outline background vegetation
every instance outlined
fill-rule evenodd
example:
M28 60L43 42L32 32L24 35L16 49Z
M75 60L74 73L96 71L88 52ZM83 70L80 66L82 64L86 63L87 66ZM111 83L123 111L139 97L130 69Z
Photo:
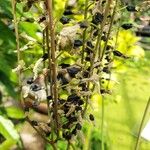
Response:
M147 43L150 42L150 38L140 38L136 36L137 27L128 31L121 28L118 35L118 50L132 58L124 60L120 58L115 59L115 60L112 72L113 81L110 82L110 87L113 94L107 94L104 96L105 102L104 135L105 149L120 150L130 150L134 149L141 121L149 95L150 80L149 76L150 72L149 65L150 54L149 47ZM12 6L10 0L0 0L0 144L0 149L5 150L13 148L16 149L23 149L25 142L23 136L27 135L29 129L31 129L31 135L36 134L25 121L25 113L19 108L17 92L18 88L17 79L17 75L11 70L17 66L16 43L13 22ZM38 58L42 57L43 51L40 45L42 42L41 28L37 22L32 22L33 19L38 19L40 11L32 10L28 12L24 12L24 3L18 3L17 8L17 16L20 20L19 26L20 40L21 47L24 51L22 55L27 66L34 64ZM92 106L88 111L95 115L95 122L86 121L83 126L83 133L87 136L79 135L79 141L75 142L75 149L86 149L99 150L101 143L101 122L102 116L101 112L102 100L102 96L94 92L91 100ZM130 13L123 9L121 24L127 21L134 23L135 27L144 23L138 18L141 16L147 17L149 12L145 11L136 13L137 21L135 22ZM55 10L54 17L60 19L63 13L66 1L58 0L54 2ZM65 53L60 59L60 63L74 63L78 58ZM150 149L150 143L142 138L141 143L141 150L146 150ZM45 149L49 150L53 148L40 139L37 141L42 144L41 149ZM58 149L63 150L67 148L65 140L58 143ZM40 114L36 114L33 110L30 113L33 118L39 116L39 120L44 116ZM136 4L139 9L141 1L126 1L131 4ZM81 21L84 17L80 14L75 16L75 19ZM58 33L62 28L62 24L58 23L56 30ZM30 72L27 72L23 80L25 80L30 76ZM31 143L33 150L36 144L31 139ZM110 42L112 45L115 40L115 34ZM79 3L83 4L85 0L79 0ZM103 86L107 86L108 83L105 81ZM147 116L145 123L146 123L150 116ZM140 44L139 40L144 43L144 45ZM67 95L62 92L62 97ZM77 11L75 7L73 11ZM29 38L31 42L27 42ZM27 18L31 20L26 20ZM129 17L131 17L129 21Z

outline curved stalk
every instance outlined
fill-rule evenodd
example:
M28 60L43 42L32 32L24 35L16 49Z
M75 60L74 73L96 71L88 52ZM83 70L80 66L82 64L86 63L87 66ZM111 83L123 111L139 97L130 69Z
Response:
M150 97L149 99L146 106L142 119L139 130L137 139L135 147L135 150L139 150L139 146L141 138L141 136L140 138L141 133L145 120L146 117L150 108Z

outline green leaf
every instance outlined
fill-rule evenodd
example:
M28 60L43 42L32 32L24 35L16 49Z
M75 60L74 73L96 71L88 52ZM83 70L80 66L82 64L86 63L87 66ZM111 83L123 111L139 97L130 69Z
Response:
M0 83L2 83L5 87L7 91L12 97L16 98L16 94L14 90L14 86L13 88L12 83L9 78L5 73L0 70Z
M10 120L7 119L2 116L0 116L0 133L7 139L13 139L14 141L18 141L19 139L19 135L16 130L13 124Z
M8 117L16 119L23 119L25 116L23 112L20 108L14 107L8 107L4 109L6 110L6 112L8 116Z

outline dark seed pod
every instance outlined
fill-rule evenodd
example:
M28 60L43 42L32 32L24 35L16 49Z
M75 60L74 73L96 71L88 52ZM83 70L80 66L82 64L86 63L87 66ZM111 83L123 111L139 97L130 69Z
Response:
M77 118L75 117L69 117L68 119L70 124L77 121Z
M67 101L77 100L81 98L77 95L75 94L71 94L73 95L68 96Z
M78 105L83 105L84 103L84 101L80 99L78 101Z
M30 87L31 90L36 92L37 91L41 90L41 87L37 84L32 84Z
M103 6L106 2L106 0L103 0L102 3Z
M66 101L67 100L61 99L58 101L60 104L64 104Z
M32 120L31 123L33 126L38 126L38 122L34 120Z
M89 116L89 119L92 121L94 121L94 117L91 113Z
M89 76L89 71L84 71L83 73L83 77L86 78L90 77Z
M52 96L48 95L50 96L47 96L48 101L49 100L52 100Z
M116 50L114 50L113 53L115 56L122 57L123 55L120 51Z
M32 18L26 18L25 21L28 22L33 23L35 20Z
M72 78L74 78L76 74L80 71L80 69L75 67L71 67L73 68L67 68L67 71Z
M70 140L72 136L70 132L69 134L68 130L67 132L63 132L63 138L68 139L66 140Z
M83 45L83 42L80 40L75 40L74 43L74 47L77 48Z
M110 71L108 67L104 67L102 71L108 73L110 73Z
M71 11L73 10L67 9L66 9L63 14L64 15L72 15L75 14Z
M107 37L105 36L103 36L102 35L101 40L106 41L107 39Z
M75 128L78 130L81 130L82 128L81 124L79 123L77 123Z
M132 12L136 12L137 11L135 6L128 5L127 8L126 6L127 11Z
M32 6L34 4L32 2L28 1L23 8L23 12L28 12Z
M72 131L72 134L76 135L77 133L77 131L75 127Z
M80 27L81 28L83 28L84 29L88 27L88 23L84 21L79 23Z
M64 123L62 127L64 129L68 129L70 124L68 121L65 125Z
M69 23L70 19L70 18L63 16L62 17L60 20L60 21L62 24L66 24Z
M82 111L82 107L80 106L76 106L75 110L78 111Z
M111 47L113 46L107 45L106 49L107 51L111 49L113 48Z
M86 56L88 57L85 57L86 62L87 61L91 61L90 57Z
M93 36L96 36L94 37L98 36L98 30L96 30L93 34Z
M47 17L43 16L41 18L40 16L38 23L41 23L47 19L45 18Z
M34 81L32 76L31 79L30 77L27 81L27 84L32 84Z
M103 21L103 15L101 13L97 12L93 17L92 22L93 24L97 25Z
M44 61L48 59L48 53L46 53L42 56L43 60Z
M87 41L87 46L91 48L92 50L94 47L91 41Z
M61 63L63 64L58 65L62 67L63 68L61 69L66 68L70 66L70 64L67 64Z
M127 24L123 24L121 27L126 30L131 29L133 26L134 25L130 23L125 23Z

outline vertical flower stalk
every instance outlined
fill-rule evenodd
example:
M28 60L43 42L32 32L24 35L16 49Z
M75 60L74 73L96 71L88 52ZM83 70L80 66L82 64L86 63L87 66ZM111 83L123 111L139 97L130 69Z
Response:
M18 22L16 14L16 3L17 5L16 0L12 0L11 2L12 4L13 21L15 30L16 42L17 56L17 60L18 66L20 64L21 56L20 48L19 35L18 26ZM21 99L21 103L23 104L24 107L24 103L22 97L21 86L22 88L21 81L21 70L18 70L18 77L19 91L19 96L20 94L19 98Z
M48 58L52 60L51 64L49 64L49 66L52 72L52 83L51 81L52 87L53 96L54 104L54 112L55 124L57 129L56 133L57 131L57 137L59 134L59 128L58 121L57 106L58 95L57 86L57 71L56 66L57 68L56 59L55 53L56 49L55 40L55 35L53 17L53 4L52 0L47 0L48 15L49 19L48 25L50 32L50 36L51 48L49 52L49 56L50 54L52 55Z

